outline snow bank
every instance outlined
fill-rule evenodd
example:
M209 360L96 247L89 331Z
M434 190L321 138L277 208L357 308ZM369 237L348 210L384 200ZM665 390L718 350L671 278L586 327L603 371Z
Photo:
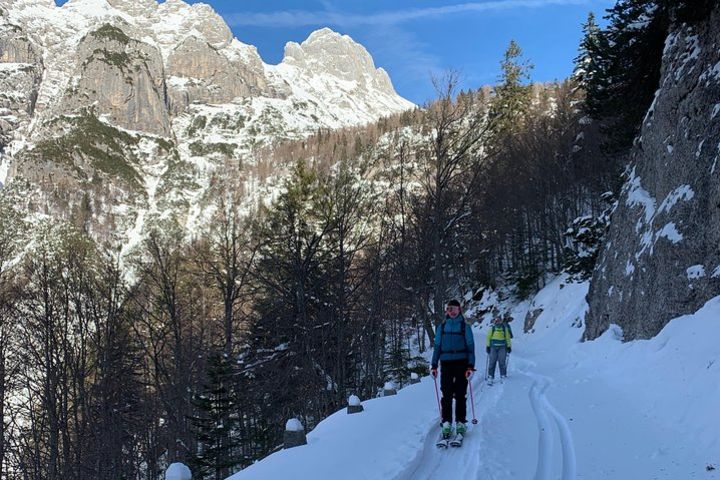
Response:
M527 307L531 312L539 309L543 311L536 319L531 334L526 341L534 347L543 348L558 344L559 340L564 344L571 344L579 342L584 331L582 327L587 308L586 296L589 288L589 282L572 282L568 275L561 275L546 285L534 298Z
M603 367L603 374L610 383L627 393L627 399L656 421L679 433L678 438L692 439L693 449L697 451L715 452L716 462L720 448L720 417L717 413L717 407L720 403L720 321L720 295L710 300L694 314L682 316L673 320L653 339L621 343L610 330L594 342L589 342L587 350L592 350L592 355L586 360Z
M395 478L403 472L419 453L418 447L422 445L431 427L438 423L437 412L432 382L429 378L424 378L421 383L404 388L394 396L377 398L363 402L364 410L363 415L347 415L344 408L323 421L307 435L307 445L277 452L232 476L231 480L268 480L288 478L323 480L347 480L388 479Z
M304 428L301 422L297 419L295 418L291 418L293 419L288 420L286 424L285 430L287 431L300 432L304 431Z
M172 463L168 468L165 476L165 480L192 480L191 470L185 465L181 463Z

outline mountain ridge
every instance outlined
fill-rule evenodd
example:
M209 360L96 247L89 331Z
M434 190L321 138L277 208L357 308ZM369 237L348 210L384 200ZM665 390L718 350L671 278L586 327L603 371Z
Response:
M11 98L0 112L0 183L28 180L43 214L68 219L77 215L81 205L91 205L90 232L103 239L119 236L125 244L147 218L174 218L181 225L191 225L201 212L190 213L198 199L203 198L214 174L243 175L243 167L257 163L256 150L286 140L300 139L318 131L372 123L382 117L416 107L395 92L387 72L376 67L368 51L352 39L326 28L312 33L303 43L287 42L288 55L277 65L265 64L255 47L236 39L223 19L208 5L172 0L159 4L154 0L72 0L61 6L45 0L0 0L0 27L13 34L0 41L0 94Z

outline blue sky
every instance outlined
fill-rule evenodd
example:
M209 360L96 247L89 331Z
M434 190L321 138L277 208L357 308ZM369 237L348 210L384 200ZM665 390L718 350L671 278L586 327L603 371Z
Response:
M256 46L265 62L274 64L280 62L286 41L302 42L313 30L326 26L351 37L369 49L377 65L387 69L397 91L411 101L421 104L435 96L430 78L452 68L460 72L463 88L472 88L495 83L500 71L499 64L503 53L511 39L515 39L523 50L525 57L535 65L532 75L534 82L566 78L570 73L581 35L581 25L591 10L600 18L615 0L489 0L474 2L426 0L204 0L224 17L239 40Z
M397 91L406 98L421 104L435 96L430 77L452 68L460 72L464 89L495 83L500 71L499 62L511 39L515 39L524 51L524 56L535 65L532 75L533 80L544 81L564 78L570 74L581 35L581 25L591 10L600 18L615 0L490 0L479 2L461 2L429 0L277 0L270 2L262 0L210 0L210 4L223 16L241 41L255 45L266 62L276 63L281 60L285 41L302 41L315 29L326 26L350 36L369 50L377 64L388 71Z

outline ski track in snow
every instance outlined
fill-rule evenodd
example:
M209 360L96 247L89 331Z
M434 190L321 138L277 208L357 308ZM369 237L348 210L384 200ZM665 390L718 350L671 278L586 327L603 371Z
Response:
M518 370L518 372L532 379L533 383L529 395L533 410L537 418L539 432L538 449L538 461L534 480L552 480L552 458L554 447L554 438L550 418L555 423L560 439L562 458L562 473L561 480L576 480L576 461L575 448L570 428L567 420L550 402L545 393L552 382L550 378L531 372Z
M478 424L474 425L468 420L468 432L464 439L462 447L449 447L445 449L438 448L436 444L439 434L439 418L435 418L428 428L428 432L422 449L418 449L418 454L405 472L393 479L396 480L428 480L442 478L480 478L492 480L500 477L495 476L499 466L486 456L488 444L482 433L486 413L495 406L502 396L503 390L501 383L492 389L484 389L484 378L477 374L471 379L476 403L475 408ZM468 390L468 419L472 417L472 407L470 403L470 395Z
M544 397L544 390L548 387L548 382L541 386L539 381L535 380L529 394L532 406L537 420L539 433L538 444L538 456L534 480L549 480L551 473L552 458L553 446L553 438L551 430L551 424L545 406Z
M718 454L720 419L716 412L720 397L717 379L720 295L696 312L671 321L655 339L621 343L616 326L594 341L580 343L582 332L576 322L586 311L587 283L576 284L559 277L543 289L533 300L515 309L514 319L523 319L529 307L543 308L531 334L517 334L515 352L509 357L507 381L488 388L477 375L472 380L478 425L470 425L463 447L439 451L435 445L439 432L439 420L432 377L424 377L420 383L400 390L397 397L371 399L365 402L366 413L358 417L339 410L309 433L307 447L283 450L231 477L235 480L263 480L293 478L368 480L434 480L457 479L480 480L626 480L701 480L720 479ZM483 325L473 326L477 346L484 343ZM485 363L481 352L476 364Z
M393 480L427 480L441 478L476 478L486 480L506 478L506 473L503 465L493 458L491 440L483 434L486 430L484 426L489 420L486 415L501 402L505 393L505 384L499 383L487 388L483 377L476 375L472 382L475 395L478 424L473 426L469 421L469 428L462 447L458 448L450 447L446 450L438 448L436 444L439 433L438 418L434 419L428 426L424 444L405 472ZM550 402L544 392L554 383L551 378L529 370L535 363L512 355L515 363L523 367L508 366L508 371L518 374L532 382L528 395L538 426L537 462L534 480L555 480L553 465L556 435L559 439L562 462L562 473L561 480L576 480L576 459L574 442L568 421ZM468 404L468 416L472 416L472 406ZM470 403L470 396L468 391L468 403Z
M450 447L446 450L439 448L435 445L440 430L437 419L429 425L425 443L404 473L396 477L395 480L411 480L434 479L449 476L456 478L474 478L488 480L499 478L505 478L502 465L493 460L494 456L490 454L491 446L483 433L487 413L501 402L505 389L502 382L486 389L485 379L477 375L472 381L475 395L478 424L473 426L469 421L468 435L460 448ZM550 402L544 392L553 384L550 378L527 370L534 362L516 358L514 354L515 362L521 364L526 368L510 368L508 360L508 370L528 378L532 383L528 396L538 424L538 457L534 480L554 480L552 464L555 446L555 435L559 436L562 462L562 473L561 480L576 480L576 465L575 446L567 419ZM472 406L468 404L468 417L472 416ZM468 403L470 403L470 396L468 391Z

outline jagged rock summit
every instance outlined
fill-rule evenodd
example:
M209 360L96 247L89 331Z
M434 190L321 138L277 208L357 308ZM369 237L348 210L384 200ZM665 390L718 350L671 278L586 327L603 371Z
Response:
M314 32L301 44L290 42L286 45L283 61L275 69L294 89L298 95L309 94L315 97L321 97L324 91L330 93L329 100L340 115L343 110L356 111L358 123L372 121L371 114L374 104L382 104L384 108L393 111L399 111L409 108L408 102L396 95L388 74L381 68L376 68L372 58L365 48L355 42L349 36L336 33L327 27ZM352 92L363 92L359 95L352 95Z

